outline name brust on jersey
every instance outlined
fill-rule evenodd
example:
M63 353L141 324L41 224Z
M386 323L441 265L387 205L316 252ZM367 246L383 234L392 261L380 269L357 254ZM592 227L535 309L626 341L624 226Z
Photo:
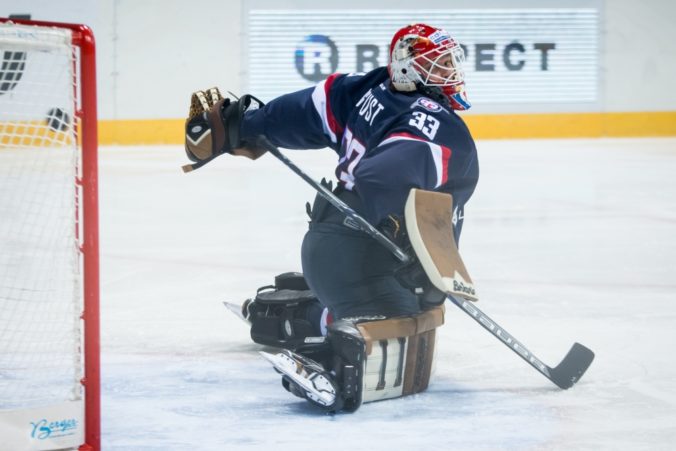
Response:
M360 107L359 111L359 115L363 117L371 126L375 118L383 109L384 111L384 106L375 98L371 90L362 97L356 105L356 107Z

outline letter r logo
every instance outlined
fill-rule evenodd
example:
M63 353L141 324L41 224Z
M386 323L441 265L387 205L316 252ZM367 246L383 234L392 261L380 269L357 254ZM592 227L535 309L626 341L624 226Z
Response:
M313 82L318 82L324 79L336 71L338 64L338 50L336 46L329 37L322 35L308 35L302 42L298 44L295 53L295 63L296 69L301 76L306 79Z

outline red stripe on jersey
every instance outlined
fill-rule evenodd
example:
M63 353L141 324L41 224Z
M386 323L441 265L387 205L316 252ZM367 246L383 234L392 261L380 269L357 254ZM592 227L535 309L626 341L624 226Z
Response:
M338 122L333 113L330 100L330 92L332 85L335 80L340 74L334 73L325 80L324 87L326 101L327 119L328 124L331 130L336 135L338 143L340 143L343 129Z
M384 141L391 138L405 138L412 139L423 142L429 142L416 135L406 132L399 132L397 133L393 133L389 135L384 139L381 141Z
M442 185L447 182L448 178L448 167L452 152L450 148L440 145L442 152L442 179L440 184Z
M426 143L430 148L433 154L438 171L439 169L439 165L441 165L440 178L437 185L442 185L448 181L448 167L452 152L450 148L439 144L433 143L413 134L406 132L399 132L388 135L382 142L385 142L391 139L408 139ZM435 152L440 157L440 161L434 157Z

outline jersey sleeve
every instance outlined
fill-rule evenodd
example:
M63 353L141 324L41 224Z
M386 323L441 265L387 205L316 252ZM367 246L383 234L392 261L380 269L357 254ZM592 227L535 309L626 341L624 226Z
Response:
M339 149L345 124L344 99L351 99L350 90L351 84L345 80L350 77L343 74L333 74L314 87L281 96L269 102L261 109L246 113L241 130L242 136L245 141L263 133L274 144L281 147L293 149L308 149L330 147L335 150Z
M294 149L304 149L330 147L337 151L340 147L347 119L355 104L373 82L378 82L386 76L386 71L371 74L333 74L314 87L281 96L269 102L261 109L246 113L241 129L241 133L244 140L263 134L276 146Z
M309 88L292 93L283 95L267 103L263 108L245 113L240 131L243 140L254 140L257 135L265 135L270 142L277 146L292 149L309 149L322 148L330 145L324 133L321 120L315 108L312 98L314 88Z

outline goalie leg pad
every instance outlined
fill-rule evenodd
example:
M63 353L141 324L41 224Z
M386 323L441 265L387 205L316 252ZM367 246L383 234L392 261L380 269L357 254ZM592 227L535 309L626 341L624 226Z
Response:
M357 324L366 344L362 396L362 402L369 402L400 397L421 392L427 389L431 376L436 338L436 328L443 324L444 307L439 306L414 316L367 322Z
M315 345L317 349L312 358L308 357L309 346L296 352L286 350L276 354L260 353L283 375L282 384L288 391L326 410L352 412L358 409L362 403L395 398L421 392L428 388L434 355L435 329L443 323L443 307L438 307L417 315L377 321L358 322L359 319L344 319L336 321L328 326L327 344Z

